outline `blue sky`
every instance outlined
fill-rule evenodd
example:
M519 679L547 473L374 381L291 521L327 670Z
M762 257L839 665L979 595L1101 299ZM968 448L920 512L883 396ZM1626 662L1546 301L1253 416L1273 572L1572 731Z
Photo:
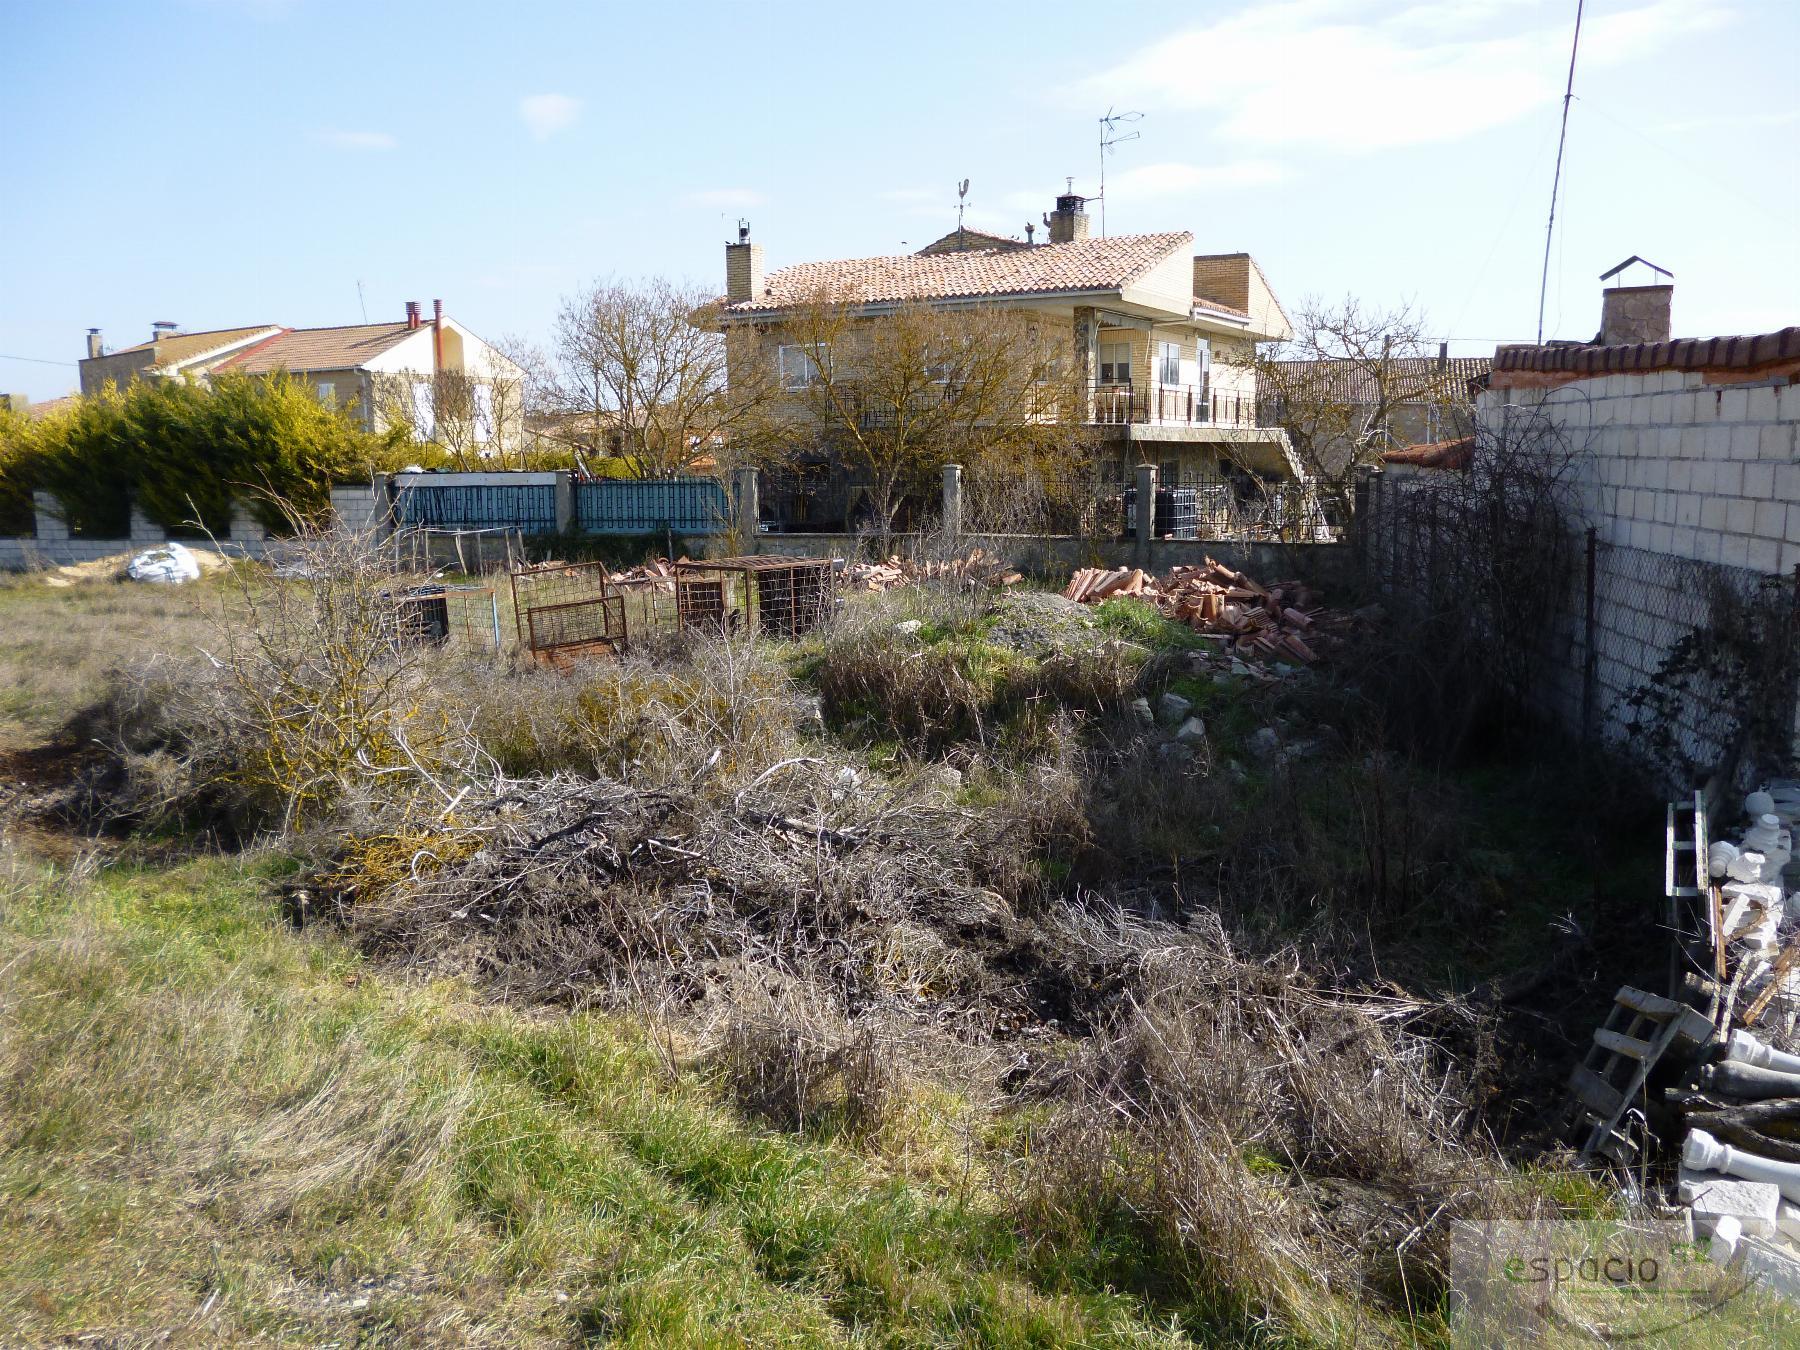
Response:
M1251 250L1285 300L1352 293L1374 303L1415 302L1461 353L1531 336L1573 0L1444 0L1431 4L1288 0L1251 4L1058 3L633 5L302 0L7 0L0 66L0 388L47 398L74 385L74 362L90 325L119 347L143 339L157 318L196 328L270 322L309 326L402 316L404 300L444 297L448 310L483 335L543 336L560 295L597 276L667 275L722 286L722 244L747 215L770 264L908 251L954 225L956 180L971 178L969 224L1018 234L1072 174L1078 191L1095 188L1097 118L1111 106L1146 114L1108 163L1108 231L1194 230L1201 251ZM1800 322L1800 5L1790 0L1589 0L1548 297L1548 335L1586 338L1598 324L1598 273L1636 252L1676 272L1676 330L1689 335L1759 331Z

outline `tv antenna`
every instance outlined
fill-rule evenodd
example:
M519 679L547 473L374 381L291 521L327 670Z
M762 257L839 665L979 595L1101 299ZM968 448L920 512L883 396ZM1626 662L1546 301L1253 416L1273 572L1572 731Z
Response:
M362 280L358 279L356 283L361 311L364 324L367 324L367 318L366 301L364 297L364 286Z
M1120 127L1143 120L1144 114L1137 111L1118 112L1109 107L1108 113L1100 119L1100 135L1099 139L1100 159L1099 199L1101 204L1100 221L1102 238L1106 233L1105 165L1108 156L1116 145L1138 139L1142 133L1135 130L1121 132Z

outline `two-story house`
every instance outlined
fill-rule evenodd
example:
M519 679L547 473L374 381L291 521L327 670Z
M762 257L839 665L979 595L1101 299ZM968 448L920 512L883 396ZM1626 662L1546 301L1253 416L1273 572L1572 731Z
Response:
M443 312L442 301L434 302L434 316L426 321L417 302L408 302L403 321L307 329L268 325L183 333L173 323L156 322L150 340L113 351L106 350L99 328L87 331L87 357L79 362L81 392L94 394L110 383L122 387L134 380L205 379L227 371L261 376L281 371L310 385L323 403L351 409L371 431L402 423L420 440L456 438L477 453L486 445L511 446L523 435L521 389L524 373L517 364Z
M1106 470L1122 478L1136 462L1159 464L1164 480L1214 474L1227 465L1276 483L1302 478L1283 429L1258 424L1254 357L1256 344L1290 337L1289 322L1260 268L1247 253L1195 254L1190 231L1093 237L1083 197L1070 191L1058 197L1042 244L957 229L914 254L805 263L765 272L762 244L750 242L747 226L726 249L727 288L719 312L728 336L748 330L755 340L736 343L733 360L769 362L784 381L804 377L805 356L782 347L782 321L823 294L871 318L912 303L947 307L983 305L1028 309L1066 327L1077 378L1085 392L1080 416L1093 427Z

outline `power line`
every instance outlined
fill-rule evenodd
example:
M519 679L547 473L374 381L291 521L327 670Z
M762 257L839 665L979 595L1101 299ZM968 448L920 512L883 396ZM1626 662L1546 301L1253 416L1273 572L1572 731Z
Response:
M1562 109L1561 122L1547 229L1543 268L1540 286L1540 300L1537 329L1537 341L1541 346L1543 335L1543 323L1554 226L1556 202L1560 179L1572 92L1584 0L1577 0L1577 10L1565 96Z
M78 366L78 362L47 359L0 353L0 359L40 364L74 367Z

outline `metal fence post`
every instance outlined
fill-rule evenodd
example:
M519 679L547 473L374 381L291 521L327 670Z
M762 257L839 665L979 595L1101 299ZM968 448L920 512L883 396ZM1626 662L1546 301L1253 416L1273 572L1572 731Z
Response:
M1136 468L1135 566L1149 568L1151 547L1154 536L1158 470L1155 464L1141 463Z
M962 530L962 465L954 463L944 465L942 485L942 530L947 537L953 540L961 536Z
M1590 526L1586 533L1585 606L1584 629L1584 656L1582 678L1581 726L1584 743L1592 743L1596 735L1595 712L1597 673L1596 638L1597 634L1596 589L1597 567L1597 528Z

